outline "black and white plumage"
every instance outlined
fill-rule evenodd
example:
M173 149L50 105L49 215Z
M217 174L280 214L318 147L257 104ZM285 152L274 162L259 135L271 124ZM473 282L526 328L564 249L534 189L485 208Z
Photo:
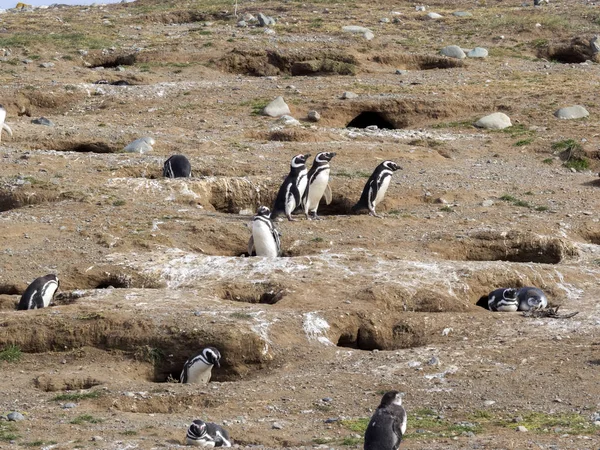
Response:
M265 257L277 257L281 255L280 232L275 228L271 218L271 213L268 207L264 206L260 206L257 211L252 223L252 233L248 245L248 252L250 256L255 255Z
M353 206L352 211L358 213L361 211L368 210L369 214L376 217L380 217L375 210L376 206L383 200L389 186L392 174L396 171L402 168L392 161L385 161L378 165L368 180L362 192L361 197L357 204Z
M319 152L316 156L311 167L307 175L307 185L303 197L303 209L308 220L310 211L313 219L320 219L317 215L317 211L321 198L325 196L326 203L330 205L332 198L332 193L329 185L330 167L330 161L337 154L334 152Z
M5 123L6 114L7 114L6 110L1 104L0 107L0 141L1 143L2 132L5 131L12 137L13 135L11 128Z
M272 218L274 219L283 214L291 221L296 219L292 219L292 214L297 207L300 206L307 184L307 175L308 171L306 167L306 162L310 154L300 155L293 156L290 166L290 172L279 189L272 212Z
M209 422L205 422L198 419L193 421L188 430L186 436L186 444L189 445L205 447L232 447L228 431L219 425Z
M220 367L221 354L215 347L207 347L199 354L194 357L187 360L180 375L180 383L201 384L208 384L212 374L212 369L214 365Z
M17 307L17 310L26 310L42 308L49 306L59 286L59 281L56 275L52 274L51 274L35 279L26 289L21 298Z
M390 391L383 396L380 404L371 418L369 423L365 432L364 445L364 450L397 450L406 431L407 423L407 415L402 405L400 393L396 391Z
M513 312L518 310L519 303L518 296L518 289L510 288L502 288L492 291L488 296L488 309L492 311Z
M173 155L164 162L163 168L163 176L169 178L184 178L191 177L191 165L188 159L183 155Z
M518 300L519 304L518 311L528 311L532 309L545 309L548 305L548 300L544 292L538 288L534 287L523 287L518 290Z

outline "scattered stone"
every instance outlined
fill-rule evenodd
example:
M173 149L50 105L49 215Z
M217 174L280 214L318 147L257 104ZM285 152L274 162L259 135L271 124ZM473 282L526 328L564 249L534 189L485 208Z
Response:
M334 423L339 421L341 419L337 418L329 418L324 421L326 423Z
M390 19L386 17L380 19L380 23L390 23Z
M489 199L483 201L482 204L483 207L490 207L494 205L494 201Z
M487 58L488 56L488 50L484 48L480 47L476 47L468 52L466 55L470 58Z
M142 154L153 150L152 146L155 144L155 140L151 137L143 137L133 141L124 148L124 152L137 153Z
M517 432L526 432L529 430L526 427L522 426L518 426L516 429Z
M512 126L510 118L505 114L500 112L496 112L481 118L474 124L476 127L486 129L492 129L497 130L506 128Z
M263 109L263 114L272 117L279 117L283 115L289 115L290 111L289 107L284 100L282 96L278 96Z
M63 405L63 409L71 409L76 407L77 405L74 403L71 402L67 403Z
M7 415L7 419L10 421L20 421L24 420L24 415L19 412L12 412Z
M275 35L276 33L276 31L271 28L265 28L264 33L264 34L271 35Z
M411 368L419 367L421 364L420 362L416 361L409 361L408 363L408 367Z
M55 64L51 62L45 62L40 64L40 67L45 68L51 68L55 66Z
M518 416L512 419L513 424L514 423L519 423L523 421L523 418L520 416Z
M407 70L397 69L395 72L395 74L400 75L405 75L409 72Z
M458 59L462 59L466 58L466 56L464 52L459 46L455 45L451 45L445 47L440 50L440 53L445 56Z
M564 107L559 109L555 111L554 116L560 119L570 120L571 119L577 119L589 116L589 112L583 106L579 105L572 105L574 106Z
M321 400L324 402L332 402L333 400L333 399L329 397L326 397Z
M376 125L370 125L366 127L365 128L366 131L370 131L373 132L378 130L378 126Z
M351 99L358 98L358 95L350 91L346 91L342 94L341 99Z
M496 402L492 400L486 400L485 402L484 400L484 405L487 406L491 406L495 404Z
M103 438L100 436L92 436L90 440L96 442L103 441Z
M242 20L246 22L256 22L257 20L257 18L253 16L253 15L249 13L245 13L242 17Z
M321 118L321 116L319 112L315 110L312 110L308 112L307 117L309 121L314 122L318 122Z
M442 336L448 336L453 330L452 328L448 327L449 328L444 328L442 332Z
M258 22L260 27L266 27L270 25L274 25L276 23L275 19L269 16L264 15L263 13L259 13L257 19L258 17Z
M455 15L453 16L460 17L471 17L472 15L472 13L464 11L457 11L451 14Z
M426 10L426 6L422 5L417 5L415 8L416 11L421 12L425 11Z
M29 64L33 63L33 60L28 59L24 59L21 61L25 64Z
M47 126L54 126L54 123L48 119L44 117L41 117L37 119L33 119L30 123L35 124Z
M360 34L367 40L371 40L375 37L374 36L373 32L369 29L365 27L359 26L355 26L351 25L353 26L344 26L342 27L342 31L351 33L356 34Z
M438 366L440 363L440 361L438 357L437 356L433 356L428 362L428 365L434 366Z
M285 126L298 126L301 124L298 120L293 117L289 115L282 115L278 120L277 122Z
M600 53L600 37L599 35L595 35L590 41L590 48L593 54L595 54Z
M237 22L236 26L239 27L247 27L247 22L243 20L239 20L241 21Z
M441 14L433 12L431 12L427 14L427 18L428 18L432 20L437 20L443 18L443 17Z
M283 429L283 425L278 422L273 422L272 427L272 429L276 429L279 430Z

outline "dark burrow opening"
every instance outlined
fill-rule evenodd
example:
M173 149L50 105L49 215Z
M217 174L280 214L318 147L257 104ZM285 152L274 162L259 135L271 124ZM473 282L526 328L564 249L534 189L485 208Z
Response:
M226 287L222 295L223 299L237 302L257 304L267 304L272 305L277 303L287 295L287 290L277 285L266 283L259 283L245 286L237 286Z
M56 147L56 151L69 151L85 153L98 153L102 154L109 153L114 153L120 150L116 147L103 142L82 142L80 143L65 143L62 145Z
M20 295L23 293L22 292L16 285L12 284L0 284L0 295Z
M375 111L363 111L352 119L346 126L348 128L366 128L370 126L376 126L380 129L396 129L396 126L385 117L385 114Z
M136 60L136 54L129 54L127 55L100 55L88 61L88 67L93 68L101 67L108 68L115 68L119 66L129 66L135 64Z
M577 64L582 63L591 58L589 55L581 51L576 47L557 47L559 48L554 48L548 51L548 55L547 56L550 60L565 64Z
M368 325L362 326L356 329L345 329L338 339L337 346L342 347L369 351L376 350L391 350L418 347L426 345L427 341L424 330L420 327L416 327L408 323L401 321L393 325L390 330L378 330Z

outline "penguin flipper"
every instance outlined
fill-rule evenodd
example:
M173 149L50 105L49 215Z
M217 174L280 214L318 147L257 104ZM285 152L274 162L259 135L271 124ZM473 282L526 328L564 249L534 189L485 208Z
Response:
M281 256L281 247L280 238L281 234L273 225L271 231L271 232L276 245L277 251L277 256Z
M5 123L2 124L2 129L6 131L12 138L13 134L13 133L10 127ZM1 130L0 132L1 134Z
M254 244L254 240L253 235L251 235L248 244L248 255L251 256L255 250Z
M332 198L332 192L331 188L329 184L327 184L324 194L325 201L327 205L331 204Z

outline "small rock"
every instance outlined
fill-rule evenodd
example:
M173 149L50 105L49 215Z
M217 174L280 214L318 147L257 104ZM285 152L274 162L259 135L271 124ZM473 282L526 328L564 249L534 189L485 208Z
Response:
M490 207L494 205L494 203L493 201L488 199L489 200L484 200L481 205L484 207Z
M442 336L448 336L453 330L454 329L447 327L449 328L444 328L442 332Z
M25 64L29 64L33 63L33 60L28 59L24 59L21 61Z
M583 106L577 105L565 107L559 109L555 111L554 116L560 119L570 120L571 119L577 119L589 116L589 112Z
M246 22L256 22L257 20L253 15L249 13L245 13L242 17L242 21L243 20Z
M400 75L405 75L409 72L407 70L397 69L395 72L395 74Z
M418 12L422 12L426 10L426 6L422 5L417 5L415 8L416 11Z
M239 27L247 27L247 22L243 20L239 20L241 21L237 22L236 26Z
M326 397L321 400L324 402L332 402L333 400L333 399L329 397Z
M329 418L324 421L326 423L334 423L339 421L341 419L337 418Z
M263 109L263 114L272 117L279 117L283 115L289 115L290 111L289 107L281 96L278 96Z
M409 361L408 363L408 367L411 368L419 367L421 364L420 362L416 361Z
M376 125L369 125L365 127L366 132L367 131L371 131L373 132L378 130L378 126Z
M355 34L362 34L363 37L367 40L371 40L375 37L374 36L373 32L369 29L365 27L359 26L355 26L351 25L353 26L344 26L342 27L342 31L343 31Z
M529 430L526 427L522 426L518 426L516 429L517 432L526 432Z
M427 14L427 18L428 18L432 20L437 20L443 18L443 17L441 14L433 12L431 12Z
M357 94L350 91L346 91L342 94L341 99L351 99L358 98L358 96Z
M457 12L453 12L452 14L457 17L471 17L472 15L472 13L464 11L455 11Z
M449 202L445 199L441 197L439 197L434 200L434 203L438 204L442 204L447 205L448 203Z
M523 421L523 418L520 416L518 416L512 419L513 424L514 423L519 423Z
M590 48L594 54L599 53L600 53L600 37L599 35L595 35L590 41Z
M321 118L321 116L319 112L315 110L312 110L308 112L307 117L309 121L314 122L318 122Z
M104 439L100 436L92 436L90 440L96 442L103 441Z
M440 50L440 53L445 56L458 59L462 59L466 58L466 54L464 52L459 46L455 45L451 45L445 47Z
M77 405L74 403L70 402L63 405L64 410L65 409L71 409L76 407Z
M19 412L12 412L7 415L7 419L10 421L20 421L24 420L24 415Z
M264 27L266 27L270 25L274 25L276 23L275 19L262 13L259 13L257 17L259 25L259 26Z
M488 50L484 48L480 47L476 47L468 52L466 53L467 57L472 58L487 58L488 56Z
M282 115L278 120L277 122L285 126L298 126L301 124L298 120L293 117L289 115Z
M45 68L51 68L55 66L55 64L51 62L40 63L40 67Z
M437 356L433 356L428 362L428 365L434 366L438 366L440 363L440 361L438 357Z
M283 429L283 425L278 422L273 422L272 427L272 429L276 429L278 430Z
M155 140L151 137L143 137L138 139L137 139L132 142L125 147L124 150L126 152L143 154L144 153L153 150L152 146L155 144Z
M497 112L481 118L474 124L477 128L492 129L497 130L506 128L512 126L510 118L506 114L499 112Z
M390 19L386 17L380 19L380 23L390 23Z
M496 402L492 400L486 400L485 402L484 400L484 405L487 406L491 406L495 404Z
M48 119L44 117L40 117L40 118L31 120L31 123L34 124L49 126L54 126L54 123Z

